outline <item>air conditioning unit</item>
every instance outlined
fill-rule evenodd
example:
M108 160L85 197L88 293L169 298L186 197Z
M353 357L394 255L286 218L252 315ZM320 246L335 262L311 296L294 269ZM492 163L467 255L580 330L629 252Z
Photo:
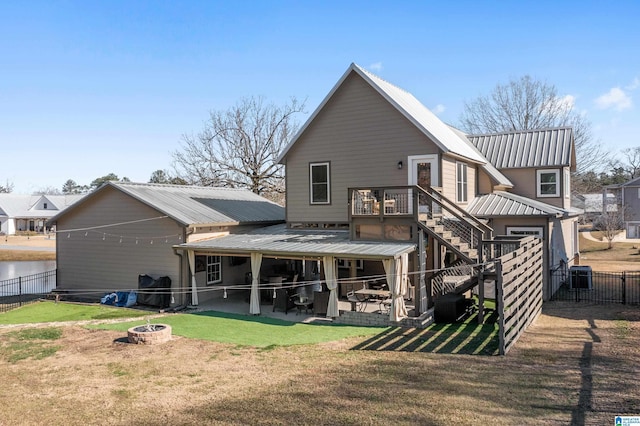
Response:
M581 266L574 266L570 267L569 272L570 275L569 278L570 289L587 289L592 290L592 268L589 266Z

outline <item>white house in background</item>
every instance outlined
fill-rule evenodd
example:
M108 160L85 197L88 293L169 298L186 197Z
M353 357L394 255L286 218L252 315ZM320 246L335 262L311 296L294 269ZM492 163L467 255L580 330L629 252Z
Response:
M46 223L50 218L59 213L82 198L85 194L61 195L23 195L10 193L4 194L0 194L0 233L7 235L13 235L17 232L28 231L43 233L47 233Z

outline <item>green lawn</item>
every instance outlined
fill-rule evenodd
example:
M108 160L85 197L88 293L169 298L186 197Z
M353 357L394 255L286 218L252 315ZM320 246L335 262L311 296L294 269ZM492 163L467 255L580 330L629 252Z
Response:
M361 336L365 337L379 334L388 330L388 328L346 326L327 323L306 324L286 321L271 318L214 312L202 312L204 313L181 314L172 315L159 319L155 322L171 325L173 335L245 346L261 347L284 346L303 344L313 344L323 342L340 340L348 337ZM95 328L125 331L130 327L145 324L145 321L135 321L127 323L105 324L91 326Z
M69 321L92 320L102 320L124 318L133 318L147 315L150 313L144 311L132 309L120 308L102 305L63 303L56 303L52 301L42 301L35 303L23 306L5 313L0 313L0 324L23 324L36 323Z

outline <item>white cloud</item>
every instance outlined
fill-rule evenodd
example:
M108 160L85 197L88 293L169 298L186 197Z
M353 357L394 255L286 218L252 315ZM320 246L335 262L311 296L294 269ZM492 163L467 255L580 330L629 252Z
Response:
M613 108L619 111L632 107L632 100L623 90L618 87L613 87L610 91L599 97L595 100L596 104L600 109L604 109Z
M376 72L380 72L382 70L383 66L382 67L382 62L378 62L371 64L368 68L372 71Z
M433 113L437 115L443 113L446 109L447 108L443 105L441 104L437 104L432 110Z
M640 87L640 78L636 77L629 85L625 87L625 89L630 90L634 90Z

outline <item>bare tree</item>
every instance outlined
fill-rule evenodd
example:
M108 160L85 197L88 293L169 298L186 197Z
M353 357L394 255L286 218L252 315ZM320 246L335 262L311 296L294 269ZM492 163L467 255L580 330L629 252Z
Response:
M222 111L212 111L202 131L195 135L182 135L181 149L173 153L174 166L179 176L189 183L206 186L222 186L248 188L253 192L279 201L284 191L284 169L276 161L279 154L297 130L295 115L304 111L304 102L300 102L293 98L284 107L265 103L262 97L243 99L232 108Z
M8 180L7 180L5 185L0 185L0 193L10 193L12 192L14 187L13 183Z
M627 148L622 151L626 158L626 164L623 166L626 170L629 175L629 179L634 179L640 176L640 147L633 148Z
M603 237L608 241L608 249L613 248L613 241L616 235L618 235L624 227L624 207L619 205L617 209L610 208L605 202L603 207L604 211L602 215L597 218L594 222L594 228L601 231L603 233Z
M33 195L61 195L62 193L58 188L51 186L45 186L47 187L42 187L33 193Z
M464 111L460 118L460 126L469 133L494 133L508 131L517 131L551 127L572 126L576 147L578 177L586 172L601 169L610 155L592 135L591 124L585 117L574 110L573 102L568 98L559 96L555 86L526 75L518 79L512 79L508 84L502 85L498 84L490 94L465 103Z

